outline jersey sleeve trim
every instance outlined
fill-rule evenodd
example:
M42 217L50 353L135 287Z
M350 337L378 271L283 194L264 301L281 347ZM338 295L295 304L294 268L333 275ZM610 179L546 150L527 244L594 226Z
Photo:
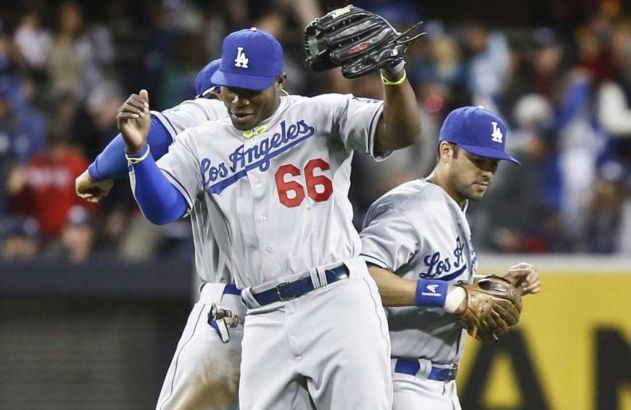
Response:
M155 111L151 111L151 114L156 117L155 118L159 120L160 122L166 129L174 140L178 133L176 129L169 119L160 112Z
M388 151L377 153L375 153L375 140L377 128L379 121L383 114L383 103L381 103L379 109L374 113L369 126L369 132L368 151L373 158L378 162L384 161L390 157L393 153L393 151Z
M371 255L363 254L365 253L360 253L360 255L368 265L369 264L375 265L383 269L390 270L388 264L381 260Z

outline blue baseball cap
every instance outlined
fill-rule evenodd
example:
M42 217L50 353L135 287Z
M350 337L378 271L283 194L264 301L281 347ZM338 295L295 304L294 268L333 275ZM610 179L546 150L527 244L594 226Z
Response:
M221 63L220 68L211 77L212 83L223 86L256 90L263 90L269 88L283 71L283 49L279 42L270 34L256 28L250 28L231 33L223 40Z
M219 86L211 81L211 76L215 73L220 66L221 62L221 59L215 59L208 63L197 75L195 81L195 88L197 97L205 97L210 91L214 91L214 87L215 88Z
M505 122L497 115L481 107L466 106L456 109L450 112L444 122L439 134L439 141L446 141L456 144L461 147L466 151L476 156L501 160L506 160L519 165L519 161L505 152L505 144L507 133L507 128Z

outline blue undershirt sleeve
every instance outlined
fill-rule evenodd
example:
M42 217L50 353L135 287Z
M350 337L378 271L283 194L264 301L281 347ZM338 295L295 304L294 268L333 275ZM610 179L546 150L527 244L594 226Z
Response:
M153 157L150 155L140 163L130 166L134 168L135 184L132 180L132 187L135 199L144 216L152 223L160 225L175 221L183 217L189 207L183 194L171 184L162 172L158 167ZM140 157L142 152L134 156Z
M105 148L96 158L92 164L88 167L88 171L93 180L99 181L118 178L126 176L128 169L127 162L125 158L125 144L120 132ZM157 160L167 153L169 147L173 142L172 136L163 125L156 117L152 116L151 128L147 138L147 142L151 147L151 155Z

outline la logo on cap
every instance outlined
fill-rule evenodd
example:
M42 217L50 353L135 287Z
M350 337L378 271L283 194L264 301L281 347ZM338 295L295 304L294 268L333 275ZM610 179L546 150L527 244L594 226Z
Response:
M499 127L497 122L491 122L493 129L491 136L493 142L502 143L503 135Z
M248 64L249 60L243 50L243 47L237 47L237 56L235 60L235 67L244 68L248 68Z

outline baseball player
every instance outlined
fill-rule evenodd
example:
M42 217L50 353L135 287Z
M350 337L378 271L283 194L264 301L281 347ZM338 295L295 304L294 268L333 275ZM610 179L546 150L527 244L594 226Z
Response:
M228 259L220 253L213 237L201 229L208 229L204 208L200 207L191 217L196 252L195 259L196 270L203 284L199 300L192 309L164 381L156 409L220 409L238 407L237 394L243 327L237 322L245 317L245 307L242 303L230 272ZM209 80L220 64L220 59L212 61L200 71L195 81L197 97L162 112L151 112L152 127L147 139L152 145L152 154L157 160L165 153L182 130L228 115L220 98L219 88ZM98 202L107 196L113 186L113 178L124 175L128 168L124 150L125 144L120 133L76 181L76 191L79 196L91 202Z
M507 130L503 119L481 107L463 107L450 112L440 131L438 163L428 177L404 183L379 198L369 209L361 233L362 255L369 265L370 272L377 282L387 312L392 346L392 361L394 392L394 410L413 409L451 410L460 408L454 381L466 335L456 317L466 308L466 291L454 283L458 281L473 282L477 264L469 227L465 214L469 200L481 200L491 184L500 160L519 163L504 151ZM536 269L531 265L523 263L511 267L505 276L525 293L538 293L541 285Z
M378 158L417 140L420 126L414 93L406 79L402 63L384 70L384 101L358 99L351 95L326 94L314 98L281 95L286 76L283 70L283 49L276 39L268 33L252 28L231 33L223 40L221 66L211 79L222 87L220 92L230 116L180 133L168 153L155 163L145 138L151 125L147 112L148 93L142 89L137 98L127 101L116 117L125 142L134 196L145 216L154 223L167 223L206 208L207 217L199 222L213 223L213 232L222 252L231 259L233 275L248 309L243 338L239 402L242 409L302 409L315 407L325 409L390 409L392 391L386 321L378 291L359 253L361 243L352 223L352 210L348 195L351 160L355 150Z
M195 81L196 99L184 101L177 106L162 112L151 111L152 129L147 140L153 145L152 156L158 159L167 152L168 148L179 133L185 129L199 125L204 122L217 119L227 115L224 104L220 100L218 86L210 81L210 77L219 67L220 59L216 59L207 64L198 74ZM95 160L75 181L76 192L79 197L91 202L99 202L108 195L113 186L113 178L127 176L128 164L124 157L125 145L123 138L120 134L115 137Z

